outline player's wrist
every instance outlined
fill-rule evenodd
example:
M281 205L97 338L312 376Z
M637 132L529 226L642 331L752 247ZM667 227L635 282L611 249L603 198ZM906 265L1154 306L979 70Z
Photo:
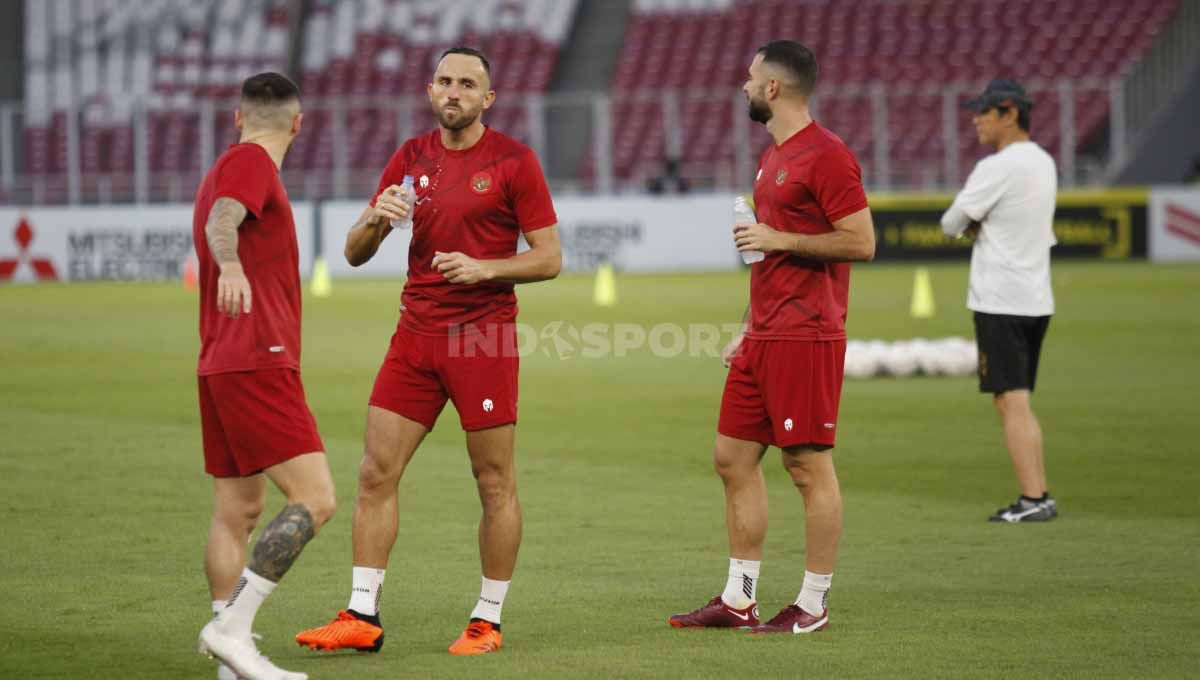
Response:
M243 267L239 261L227 261L218 263L220 274L239 274L244 273Z
M805 237L803 234L794 234L787 238L785 248L787 252L795 254L796 253L803 253L803 245Z
M483 281L489 281L494 280L498 275L498 274L493 263L488 261L480 261Z

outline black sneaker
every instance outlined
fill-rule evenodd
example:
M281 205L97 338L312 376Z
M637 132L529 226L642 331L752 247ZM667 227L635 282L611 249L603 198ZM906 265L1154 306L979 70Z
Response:
M1047 494L1043 499L1034 501L1021 496L1011 505L1005 508L998 509L995 514L989 517L989 522L1008 522L1008 523L1049 521L1057 517L1057 505L1054 499Z
M1050 519L1054 518L1058 516L1056 500L1047 493L1042 500L1042 504L1048 508L1050 515Z

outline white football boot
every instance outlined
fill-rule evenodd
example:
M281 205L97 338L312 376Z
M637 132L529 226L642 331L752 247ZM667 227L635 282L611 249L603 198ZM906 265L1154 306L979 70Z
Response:
M252 639L242 640L225 634L218 619L214 619L203 628L199 637L199 651L217 659L237 674L232 677L241 676L247 680L308 680L307 674L286 671L269 662L267 658L259 653Z

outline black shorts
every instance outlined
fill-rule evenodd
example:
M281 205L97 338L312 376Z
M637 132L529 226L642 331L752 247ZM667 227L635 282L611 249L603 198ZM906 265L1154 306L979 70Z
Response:
M975 332L979 358L978 368L980 391L994 394L1021 389L1034 390L1041 349L1051 316L1032 317L974 312Z

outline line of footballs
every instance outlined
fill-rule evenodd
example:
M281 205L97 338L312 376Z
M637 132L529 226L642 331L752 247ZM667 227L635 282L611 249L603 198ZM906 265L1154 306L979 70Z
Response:
M977 370L978 358L976 344L962 337L948 337L939 339L920 338L890 342L879 340L848 340L845 361L845 375L854 378L865 378L882 376L901 377L917 375L961 376L974 375Z

